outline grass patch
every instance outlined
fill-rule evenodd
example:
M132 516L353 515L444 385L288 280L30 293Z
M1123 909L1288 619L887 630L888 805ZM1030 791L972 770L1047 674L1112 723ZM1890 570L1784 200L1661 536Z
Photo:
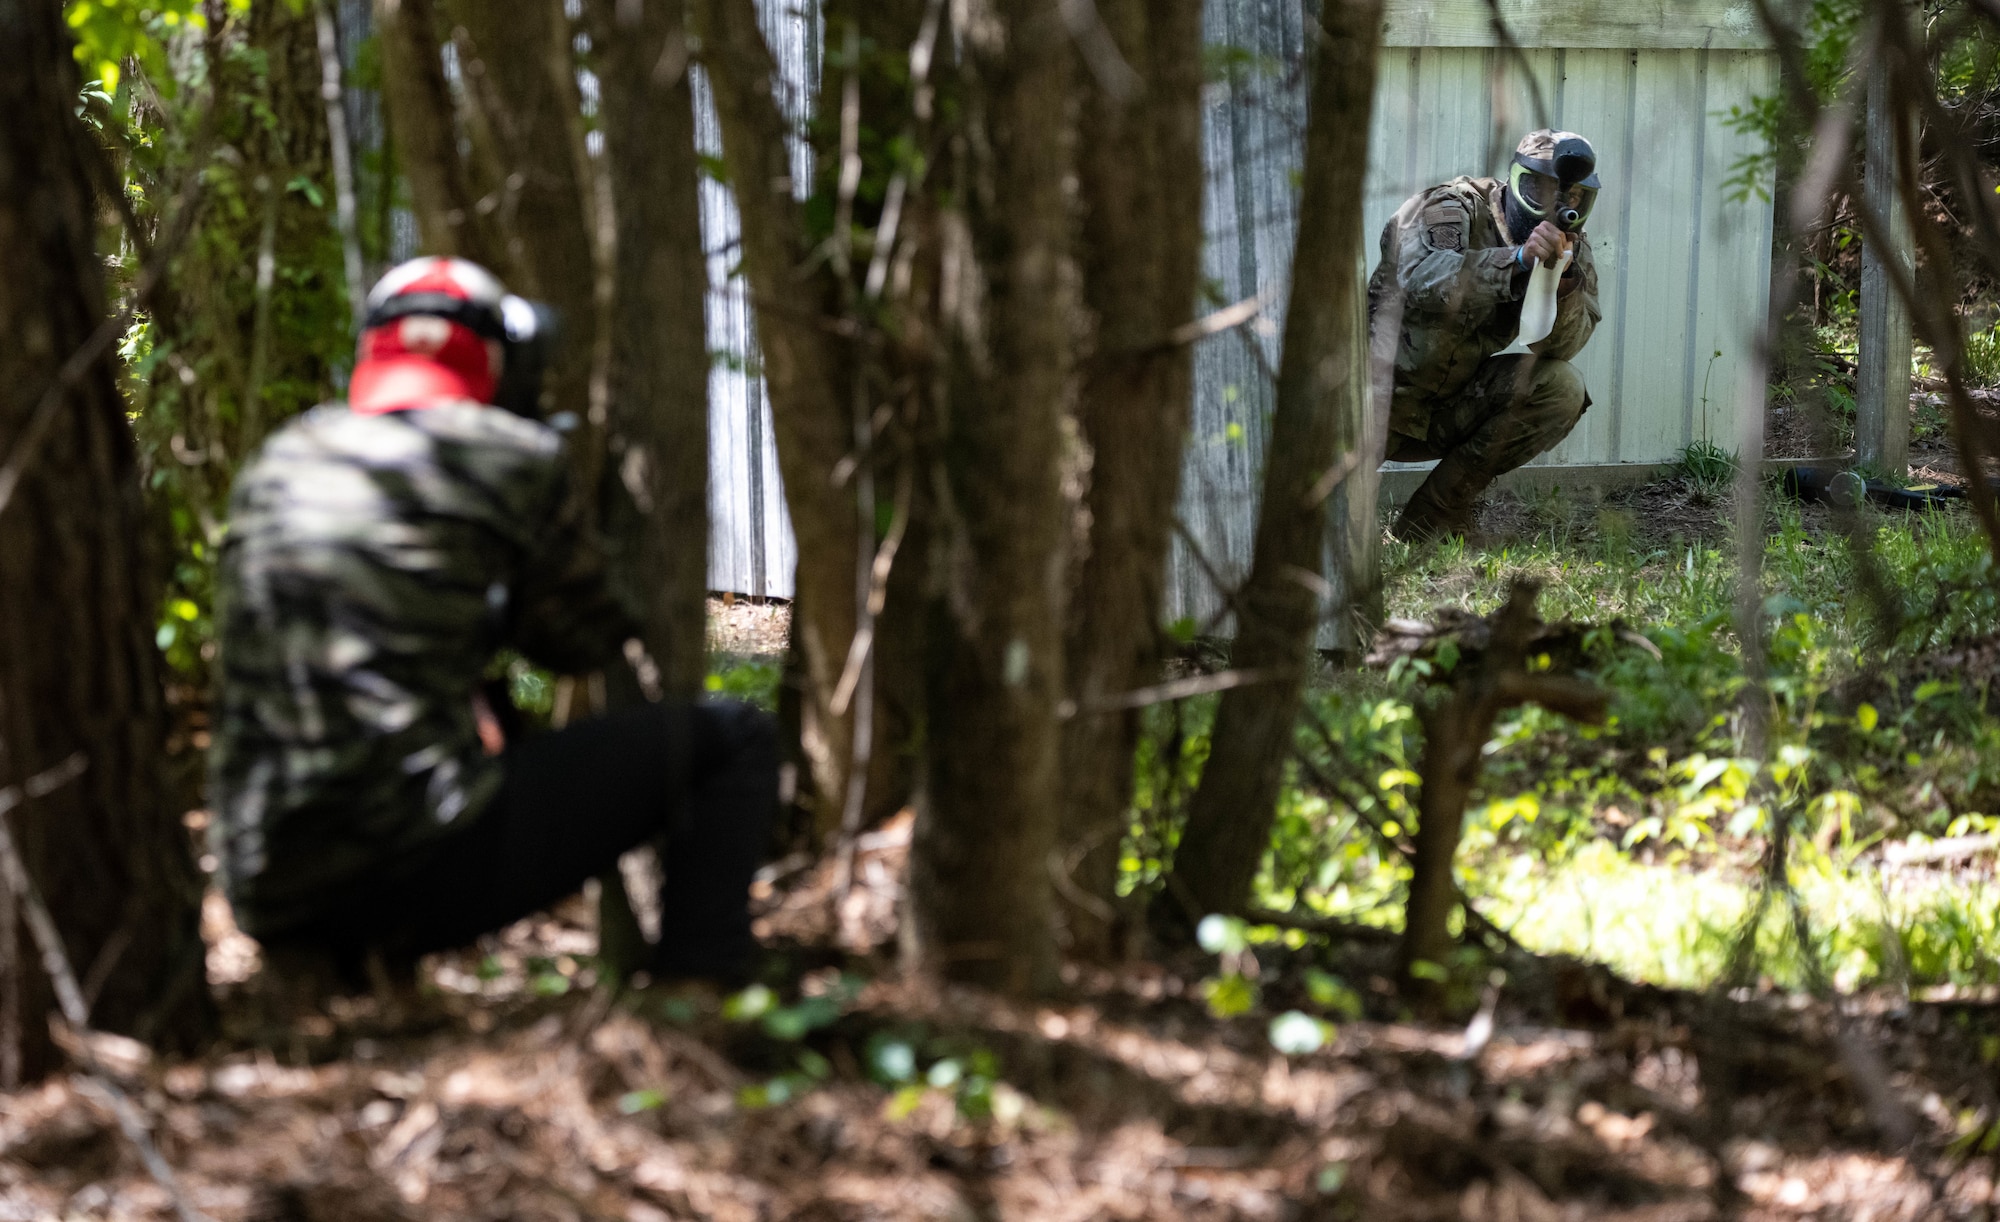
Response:
M1858 598L1856 558L1822 511L1771 498L1763 582L1771 740L1767 760L1748 757L1740 712L1745 680L1733 616L1736 563L1714 538L1724 506L1692 475L1596 504L1554 492L1508 507L1521 523L1506 536L1387 548L1385 597L1391 615L1424 617L1440 605L1490 613L1517 576L1542 581L1544 618L1605 625L1585 642L1587 672L1614 693L1607 725L1580 728L1538 708L1515 710L1497 722L1459 860L1462 886L1532 948L1582 954L1640 979L1694 987L1715 979L1753 904L1759 855L1781 815L1797 832L1792 875L1815 939L1810 954L1842 986L2000 983L2000 912L1992 884L1879 872L1881 840L1986 828L2000 805L2000 729L1979 674L1925 672L1930 651L2000 630L2000 597L1983 537L1964 509L1915 514L1864 512L1875 557L1905 616L1900 632L1888 634ZM1413 830L1426 675L1410 666L1392 672L1341 673L1312 692L1257 902L1396 927L1409 869L1389 842ZM1211 702L1195 701L1151 711L1125 864L1129 889L1154 886L1171 852L1181 809L1206 757ZM1780 899L1757 931L1758 970L1788 988L1807 983L1807 964ZM1675 504L1690 534L1662 533L1649 505Z

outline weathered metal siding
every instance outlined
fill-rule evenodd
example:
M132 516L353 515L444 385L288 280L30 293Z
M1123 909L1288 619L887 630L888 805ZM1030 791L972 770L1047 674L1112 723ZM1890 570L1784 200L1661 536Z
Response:
M730 275L738 260L739 222L729 188L705 176L701 182L701 218L709 265L708 346L713 358L709 372L711 471L710 589L789 599L793 592L796 547L779 477L768 401L760 375L751 304L744 279ZM758 0L762 26L778 64L782 105L796 125L805 122L818 81L821 27L817 4L809 0ZM719 123L707 81L696 68L694 79L698 144L705 155L721 155ZM793 176L801 195L812 180L812 158L803 140L793 140Z
M1391 45L1383 52L1365 189L1366 260L1372 271L1383 225L1412 193L1460 174L1503 174L1519 134L1543 123L1584 133L1598 148L1604 191L1589 224L1605 317L1579 361L1594 403L1569 438L1537 463L1566 466L1662 462L1697 438L1732 444L1740 386L1768 294L1771 208L1764 200L1735 198L1727 182L1756 142L1728 126L1727 113L1774 88L1772 56L1753 47L1743 14L1717 6L1637 5L1625 10L1615 32L1640 47L1534 47L1541 36L1594 44L1589 15L1555 21L1550 10L1589 10L1590 5L1509 2L1525 51L1494 48L1484 3L1391 3L1390 42L1437 40L1469 45ZM1206 115L1209 166L1206 273L1221 301L1262 296L1265 316L1245 333L1208 338L1196 351L1196 400L1180 509L1188 538L1176 544L1167 615L1218 626L1221 607L1210 570L1233 586L1247 570L1283 309L1286 299L1305 94L1297 69L1303 29L1297 0L1228 0L1208 6L1208 41L1236 49L1242 72L1211 90Z

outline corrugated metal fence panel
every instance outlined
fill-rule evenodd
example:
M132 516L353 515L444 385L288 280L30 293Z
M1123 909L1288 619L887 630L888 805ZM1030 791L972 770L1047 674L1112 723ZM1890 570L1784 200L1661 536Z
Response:
M1217 305L1261 296L1265 313L1248 327L1204 339L1194 348L1194 411L1184 460L1179 514L1184 531L1173 543L1166 613L1169 620L1188 619L1203 633L1228 630L1221 589L1235 589L1248 573L1274 389L1271 374L1278 360L1285 298L1284 277L1289 267L1296 221L1295 179L1303 130L1302 15L1298 0L1236 0L1206 5L1205 36L1210 45L1231 48L1235 66L1228 83L1212 87L1205 98L1204 123L1207 165L1204 276Z
M708 346L713 357L710 372L711 519L710 588L755 596L792 597L797 551L779 477L769 404L758 369L760 362L746 282L730 273L738 261L739 219L728 187L704 176L700 190L701 218L709 265ZM817 4L798 0L758 0L762 26L778 64L781 100L789 118L801 126L809 114L818 79L821 27ZM706 79L697 68L693 79L696 105L697 141L704 155L721 154L720 125ZM812 180L812 158L804 141L793 140L793 177L802 195Z

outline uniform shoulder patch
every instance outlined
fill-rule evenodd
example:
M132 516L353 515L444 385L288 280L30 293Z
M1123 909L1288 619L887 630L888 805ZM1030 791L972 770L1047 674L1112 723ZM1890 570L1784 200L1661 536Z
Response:
M1427 242L1433 249L1457 251L1464 249L1464 232L1468 217L1466 210L1455 200L1444 199L1432 202L1422 210L1421 219Z

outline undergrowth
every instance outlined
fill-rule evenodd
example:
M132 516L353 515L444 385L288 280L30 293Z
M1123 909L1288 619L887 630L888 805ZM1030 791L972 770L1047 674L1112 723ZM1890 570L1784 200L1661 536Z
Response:
M1788 881L1803 907L1811 944L1801 948L1785 900L1770 903L1754 936L1758 971L1785 987L1804 987L1818 967L1838 986L2000 984L2000 923L1992 881L1884 869L1883 841L2000 830L2000 729L1981 675L1927 665L1933 652L2000 629L2000 602L1985 541L1965 511L1866 515L1864 529L1902 622L1886 628L1859 596L1856 558L1840 533L1798 504L1772 498L1762 584L1769 752L1752 759L1742 718L1746 684L1732 610L1737 564L1716 542L1644 533L1620 504L1586 505L1545 493L1529 506L1529 527L1509 539L1390 547L1386 567L1389 614L1422 618L1441 605L1489 614L1518 576L1541 581L1543 618L1595 625L1583 638L1584 673L1613 693L1606 725L1581 727L1539 708L1514 709L1497 722L1457 865L1462 886L1482 911L1534 949L1593 958L1635 978L1688 987L1716 980L1757 901L1761 856L1777 823L1794 830ZM1380 671L1336 672L1310 694L1257 905L1397 928L1408 867L1395 845L1412 831L1423 739L1415 709L1439 674L1425 661ZM1151 710L1125 864L1127 888L1149 889L1170 857L1180 810L1206 756L1211 703L1198 701ZM1721 478L1681 480L1693 499Z

